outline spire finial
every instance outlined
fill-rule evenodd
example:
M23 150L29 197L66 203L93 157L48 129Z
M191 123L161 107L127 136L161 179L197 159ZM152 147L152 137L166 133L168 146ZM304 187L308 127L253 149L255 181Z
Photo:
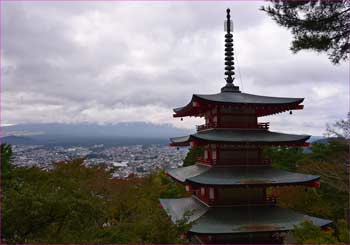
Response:
M230 22L230 10L228 7L226 11L227 15L226 18L227 16L227 22L225 23L226 25L227 31L229 34L231 30L230 29L231 26L227 24Z
M229 8L226 10L227 14L227 19L225 22L225 28L227 32L225 35L225 75L227 75L226 79L227 83L233 83L234 78L233 77L235 73L234 74L234 70L233 43L233 36L230 32L232 31L232 21L230 18L230 10Z
M229 7L226 11L227 15L226 16L225 26L225 30L227 33L225 35L225 75L228 75L225 79L227 83L225 87L222 88L222 91L239 91L239 88L233 84L235 72L234 71L234 65L233 40L233 36L231 33L233 30L233 25L230 14L230 10Z

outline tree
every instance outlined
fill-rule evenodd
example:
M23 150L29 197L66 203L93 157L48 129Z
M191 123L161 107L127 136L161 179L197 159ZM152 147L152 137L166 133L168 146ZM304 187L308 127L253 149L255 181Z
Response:
M11 145L5 144L1 144L1 181L2 185L1 187L5 192L5 189L9 188L10 185L11 171L13 169L12 160L12 149Z
M330 228L326 230L322 230L320 227L313 225L313 223L309 221L305 221L300 223L299 225L295 226L291 233L293 234L293 238L295 239L297 244L349 244L350 241L349 236L349 232L347 228L347 224L345 220L339 220L337 227L337 232ZM292 243L287 240L286 243Z
M334 218L333 211L334 206L332 204L339 201L338 199L330 200L324 197L322 192L314 189L309 189L309 190L304 187L290 186L292 187L287 187L271 188L273 195L277 196L277 202L278 206L285 208L289 208L297 211L320 217L329 218Z
M342 60L346 60L349 56L350 46L349 42L350 40L350 5L349 1L343 0L336 0L332 1L326 0L308 0L288 1L272 0L272 5L260 8L271 16L278 24L291 30L294 37L291 48L292 52L297 52L301 50L310 49L319 52L327 52L331 61L336 64Z
M290 147L269 147L264 149L263 154L268 158L272 160L272 166L275 167L289 171L294 171L296 168L297 163L301 161L304 156L303 157L303 152L302 148Z
M190 149L185 158L183 164L183 166L187 166L194 165L199 157L203 157L204 151L203 147L196 146L191 148Z
M324 231L319 227L314 225L310 222L308 221L304 221L306 222L303 222L299 225L294 227L294 230L292 230L292 233L295 239L297 244L338 244L339 242L333 235L333 231Z
M337 137L344 138L350 140L350 111L347 115L347 118L344 120L340 120L330 125L331 124L327 124L326 134L325 135L329 137Z
M11 187L3 193L2 218L2 237L9 243L86 243L94 239L96 232L103 224L107 215L105 205L105 201L98 193L99 189L93 190L89 188L89 182L94 179L106 180L109 175L101 169L93 168L89 169L82 165L82 160L78 159L68 163L62 163L56 164L54 169L50 171L46 171L36 167L26 168L14 168L11 172Z
M114 243L182 243L187 242L180 238L180 234L189 229L188 223L181 223L174 225L159 204L159 197L182 197L186 195L184 187L168 179L161 171L142 178L113 179L110 171L103 165L90 167L84 166L84 159L76 159L71 161L55 163L52 169L46 170L35 167L9 167L8 175L12 178L6 178L3 184L9 187L2 191L2 229L1 234L2 243L95 243L101 244ZM2 151L2 160L11 159L11 148L3 146Z

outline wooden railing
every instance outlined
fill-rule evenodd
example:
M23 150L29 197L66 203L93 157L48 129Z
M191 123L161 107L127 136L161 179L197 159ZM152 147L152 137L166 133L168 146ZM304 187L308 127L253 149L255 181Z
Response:
M198 157L197 159L197 163L198 162L206 164L212 164L213 162L213 160L211 159L206 159L202 157Z
M269 129L269 122L266 122L262 123L255 124L249 123L219 123L221 124L216 123L212 123L200 125L197 125L197 131L199 131L211 128L240 128L261 129L265 129L265 130Z
M202 198L196 195L198 194L196 192L194 195L201 200L214 206L219 207L223 207L242 206L259 206L272 205L272 206L276 205L276 200L274 199L259 200L241 201L235 201L229 202L218 200L208 200L202 197Z
M227 166L230 165L268 165L272 164L271 159L251 160L220 160L204 159L203 157L199 157L198 159L197 157L197 162L203 163L206 164L211 164L215 163L217 165Z

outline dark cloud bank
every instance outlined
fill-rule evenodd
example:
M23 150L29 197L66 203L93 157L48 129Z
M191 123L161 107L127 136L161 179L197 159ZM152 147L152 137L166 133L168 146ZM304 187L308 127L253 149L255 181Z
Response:
M201 121L190 119L181 122L172 118L171 108L186 104L193 93L216 93L224 83L223 67L224 41L223 23L226 7L231 7L235 28L235 48L241 76L237 76L236 82L246 92L267 95L305 97L305 110L291 115L279 115L264 119L272 122L272 129L307 133L319 135L324 131L325 123L344 117L348 109L348 68L346 64L335 66L330 63L325 55L304 52L294 55L289 51L291 36L289 32L279 27L258 9L262 3L222 2L218 3L208 2L177 3L163 2L139 2L81 3L4 2L2 12L2 124L41 123L97 123L101 124L136 121L160 124L170 123L177 127L191 127Z

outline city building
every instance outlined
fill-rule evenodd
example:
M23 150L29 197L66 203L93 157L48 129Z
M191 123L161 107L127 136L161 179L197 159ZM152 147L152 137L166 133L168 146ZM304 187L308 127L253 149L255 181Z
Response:
M171 218L174 223L184 218L193 225L187 234L191 242L208 243L260 243L277 244L282 242L287 232L303 221L308 220L321 227L325 227L330 224L330 220L314 217L276 206L276 201L274 197L268 195L266 188L284 186L303 186L316 188L320 186L320 176L289 172L271 167L271 160L264 158L262 152L265 147L277 147L281 146L296 147L308 146L306 142L311 136L280 133L269 131L269 122L259 122L259 117L295 110L303 109L303 98L287 98L262 96L244 93L240 91L239 87L234 85L234 60L232 26L230 18L230 12L228 8L225 26L226 32L225 39L225 65L226 85L222 88L220 93L206 95L194 94L190 102L183 107L174 109L174 117L181 117L192 116L205 118L205 124L197 127L197 133L182 137L171 138L171 146L181 146L204 147L204 153L195 165L167 170L167 175L186 186L186 190L192 193L191 197L175 199L160 199L161 204Z

